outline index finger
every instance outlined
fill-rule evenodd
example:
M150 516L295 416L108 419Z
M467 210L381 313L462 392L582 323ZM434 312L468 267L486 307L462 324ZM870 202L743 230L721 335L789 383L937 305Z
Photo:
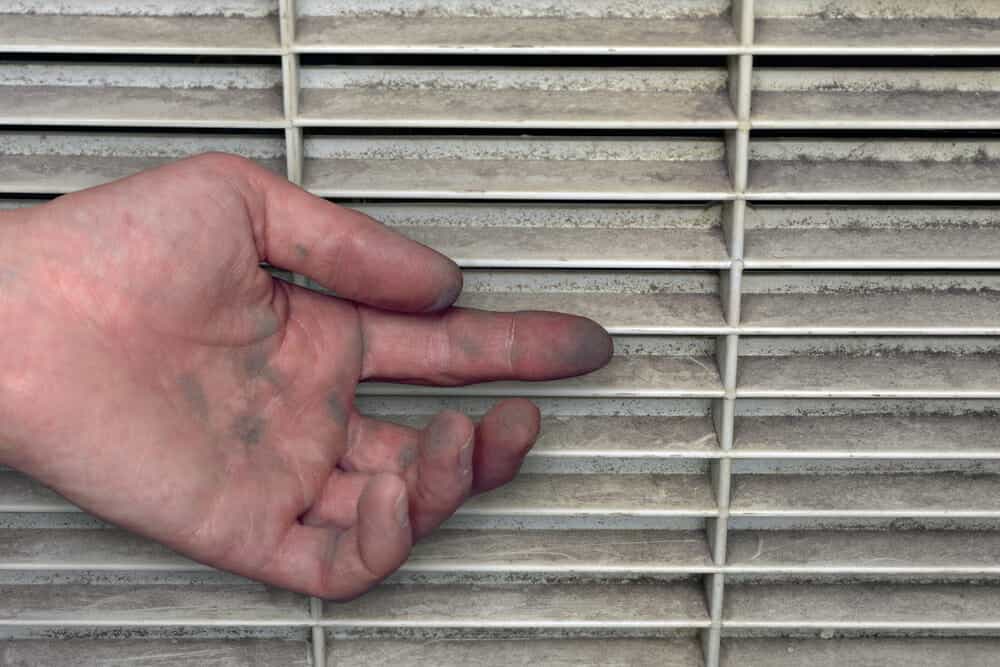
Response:
M222 172L241 187L261 259L281 268L305 275L343 298L401 312L432 312L450 306L462 289L462 275L457 265L445 256L390 229L364 214L326 201L309 193L279 176L247 160L227 155L210 155L193 158L209 168Z
M359 311L365 352L362 364L362 378L448 386L495 380L551 380L584 374L605 366L613 354L613 340L601 326L589 319L568 314L540 311L501 313L455 307L438 315L406 315L361 307Z

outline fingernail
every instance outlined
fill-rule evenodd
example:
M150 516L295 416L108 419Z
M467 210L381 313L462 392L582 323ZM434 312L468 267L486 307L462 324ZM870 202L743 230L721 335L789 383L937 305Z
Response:
M459 465L464 470L471 470L472 462L474 451L474 438L470 438L468 442L464 445L460 451L459 458Z
M428 308L426 312L437 312L449 308L455 302L462 291L463 287L463 281L461 272L456 270L455 273L458 279L454 283L440 293L433 305Z
M397 521L400 526L405 528L409 526L410 520L407 493L402 493L399 497L396 503L396 509Z

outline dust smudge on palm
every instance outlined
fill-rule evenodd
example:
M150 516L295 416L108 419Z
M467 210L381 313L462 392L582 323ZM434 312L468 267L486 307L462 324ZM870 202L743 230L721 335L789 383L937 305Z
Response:
M347 421L349 413L349 406L341 397L338 391L333 391L328 396L326 401L327 411L329 416L338 426L346 428Z
M262 379L277 387L282 386L282 374L270 365L269 355L266 349L266 345L262 344L255 347L243 356L242 352L242 369L249 380Z
M308 248L302 244L295 244L294 248L297 256L300 260L308 257L310 253Z
M196 417L202 421L207 421L209 412L209 404L203 388L198 378L192 373L185 373L180 376L177 382L186 402Z
M398 462L401 470L406 471L412 464L416 458L417 454L416 448L412 446L405 446L400 450Z
M260 417L253 415L240 415L234 420L232 428L235 437L247 445L254 445L259 443L263 437L266 426L266 422Z
M268 307L256 315L254 321L254 335L257 340L261 340L272 336L279 331L281 324L277 315Z

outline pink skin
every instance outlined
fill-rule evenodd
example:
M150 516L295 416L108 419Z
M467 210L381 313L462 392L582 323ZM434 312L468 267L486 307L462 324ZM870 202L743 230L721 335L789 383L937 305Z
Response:
M439 526L469 495L494 489L513 478L539 432L539 410L525 399L502 400L476 425L459 412L443 411L422 431L362 417L353 407L355 385L372 378L428 384L455 385L493 379L551 379L587 373L607 363L613 347L605 331L587 319L552 313L490 313L450 307L461 288L461 273L450 260L383 227L360 213L324 202L242 158L213 154L181 161L32 208L0 214L0 461L33 476L83 508L205 563L272 584L331 599L347 600L366 591L404 563L413 543ZM257 264L262 260L310 276L344 298L326 297L273 279Z

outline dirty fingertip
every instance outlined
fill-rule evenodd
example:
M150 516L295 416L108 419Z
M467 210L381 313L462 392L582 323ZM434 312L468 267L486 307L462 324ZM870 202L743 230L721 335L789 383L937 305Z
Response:
M540 412L536 405L529 400L518 398L504 400L491 408L483 418L479 425L479 436L482 441L527 448L537 439L540 427Z
M611 360L614 352L614 342L609 333L595 321L582 317L575 317L575 323L570 329L569 339L566 343L566 352L567 361L578 373L587 373L603 367Z

